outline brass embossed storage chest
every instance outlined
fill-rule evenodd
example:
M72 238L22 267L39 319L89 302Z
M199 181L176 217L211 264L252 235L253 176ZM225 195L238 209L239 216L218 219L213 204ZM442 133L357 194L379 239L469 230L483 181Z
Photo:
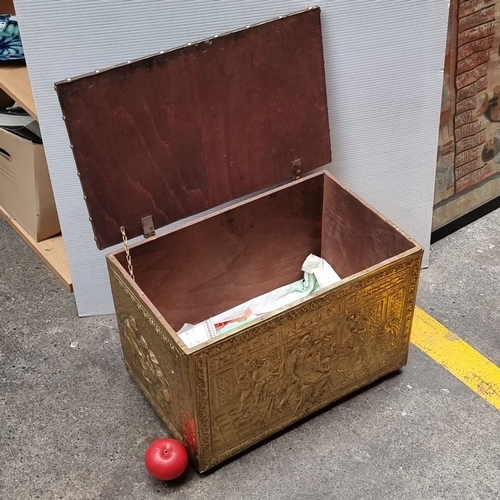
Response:
M106 256L126 366L172 434L187 445L194 466L202 472L325 406L406 364L422 254L420 246L324 171L302 175L331 161L319 8L312 9L56 84L98 247L105 248L145 233L148 238ZM175 332L185 323L195 324L263 293L302 278L301 263L311 252L328 260L343 281L194 348L187 348ZM157 227L184 220L158 235L150 236L152 220ZM230 207L222 205L238 198Z

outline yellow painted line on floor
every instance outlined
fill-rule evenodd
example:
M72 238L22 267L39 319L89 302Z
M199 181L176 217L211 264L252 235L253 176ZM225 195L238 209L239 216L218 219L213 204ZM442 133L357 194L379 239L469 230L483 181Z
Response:
M500 411L500 368L493 363L421 309L416 307L411 336L411 342L445 368L466 385L494 407Z

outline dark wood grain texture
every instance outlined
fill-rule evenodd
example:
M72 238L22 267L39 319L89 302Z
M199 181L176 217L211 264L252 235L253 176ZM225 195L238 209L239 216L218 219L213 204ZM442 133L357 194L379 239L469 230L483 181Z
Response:
M327 174L314 176L281 188L268 196L264 195L180 229L133 247L131 253L137 283L176 331L185 323L197 323L266 292L299 279L303 276L300 265L310 252L327 260L342 278L346 278L412 249L415 245L387 221L359 199L346 190ZM126 268L125 252L117 252L115 257Z
M285 187L272 194L240 206L132 248L131 253L137 283L174 329L178 330L184 323L197 323L266 292L299 279L303 276L301 269L302 263L309 253L320 254L323 195L323 176L315 176L309 180ZM126 268L124 252L115 255Z
M301 159L304 172L328 163L331 157L319 8L317 8L206 41L59 84L57 88L99 249L108 247L121 241L119 227L125 226L129 238L142 234L141 218L151 214L157 228L291 178L293 160Z
M324 204L322 230L322 257L333 266L342 279L362 271L413 248L414 244L409 240L386 220L375 212L361 200L351 194L328 175L324 176Z

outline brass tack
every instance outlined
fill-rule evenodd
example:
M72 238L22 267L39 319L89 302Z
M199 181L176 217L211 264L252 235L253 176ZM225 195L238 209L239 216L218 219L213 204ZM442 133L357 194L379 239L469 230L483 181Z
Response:
M78 170L77 172L77 176L80 177L81 177L81 174Z
M187 46L191 46L192 44L193 43L189 42L188 41Z
M74 149L74 145L72 144L70 144L70 148L73 150Z
M165 52L166 51L162 50L158 53L160 54L164 54Z
M215 37L213 38L218 38L219 35L217 34L213 36Z
M277 18L281 20L282 18L283 20L283 16L281 15Z
M89 221L92 222L92 217L89 217Z
M62 115L62 118L65 122L66 120L66 116L64 115Z
M83 197L84 201L87 201L87 197L84 195Z
M66 80L67 82L71 82L72 80L72 78L67 78Z
M248 25L247 24L246 29L248 29L252 26Z
M95 71L96 74L100 72L99 68L98 70L97 68Z
M133 61L129 60L128 59L127 64L131 64L131 62Z

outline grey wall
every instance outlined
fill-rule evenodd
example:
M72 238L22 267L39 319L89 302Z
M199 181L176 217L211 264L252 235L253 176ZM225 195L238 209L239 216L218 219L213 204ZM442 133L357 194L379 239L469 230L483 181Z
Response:
M328 167L335 175L417 240L428 250L430 235L444 51L447 24L448 0L332 0L317 2L322 8L324 41L333 154L334 161ZM96 249L73 159L54 88L55 81L146 55L307 7L302 0L199 0L193 1L43 0L15 0L27 61L68 256L79 314L83 316L113 312L113 308L103 253Z

